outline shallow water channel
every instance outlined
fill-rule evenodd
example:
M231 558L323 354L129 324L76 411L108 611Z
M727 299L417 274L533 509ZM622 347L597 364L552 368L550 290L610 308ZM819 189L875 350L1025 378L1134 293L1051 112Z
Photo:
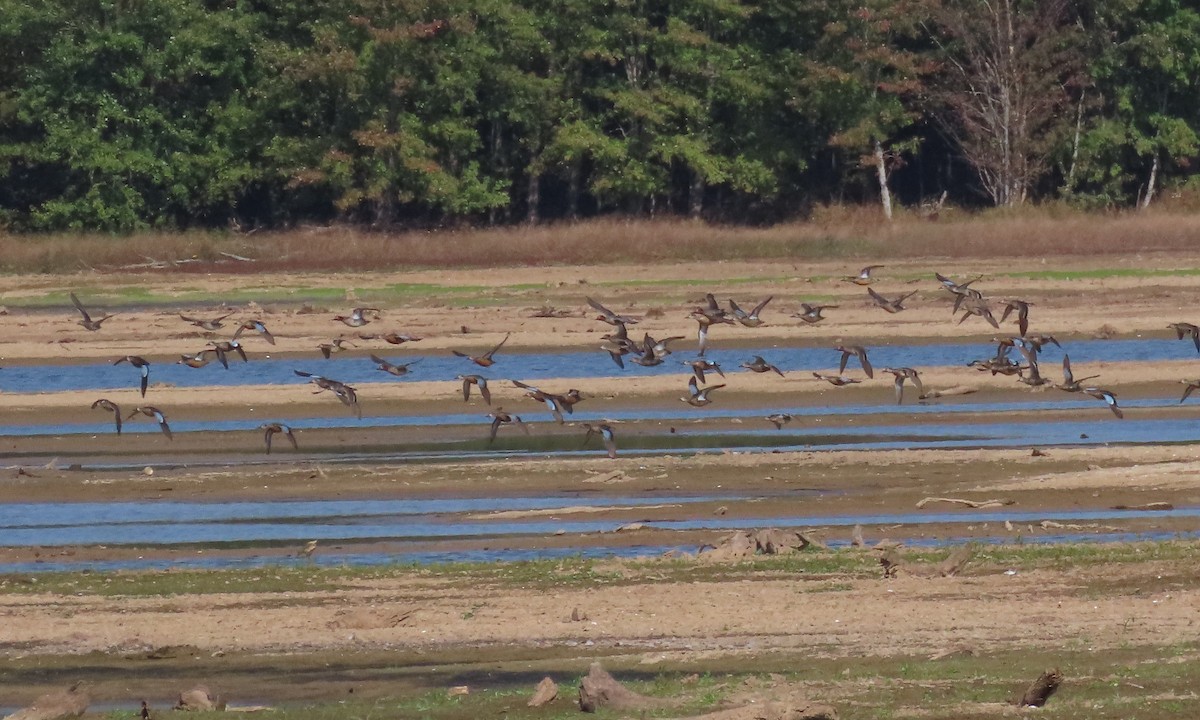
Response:
M197 503L165 502L0 504L0 547L111 546L188 549L190 553L87 563L50 555L36 562L0 564L0 572L176 567L223 567L307 561L279 551L319 539L323 549L312 561L321 564L501 560L570 555L654 555L677 546L662 543L661 531L728 530L761 527L843 527L856 525L924 525L1096 521L1141 517L1136 513L1111 511L1028 513L1004 511L848 516L719 517L686 509L698 503L748 501L738 496L564 497L416 500ZM971 397L948 398L935 404L792 406L784 400L758 408L625 408L616 418L588 411L583 403L571 419L579 423L616 419L637 426L637 432L618 432L621 456L650 456L676 453L804 451L847 449L1030 447L1200 442L1200 422L1189 416L1117 421L1099 400L1052 390L1004 402L977 402ZM355 463L426 462L499 457L551 458L602 455L597 443L583 448L578 429L554 425L536 405L521 410L539 429L528 436L506 429L494 443L487 442L487 421L480 412L350 417L334 402L329 415L288 420L302 438L298 453L283 447L287 462ZM110 445L101 450L74 449L84 436L111 437L111 420L101 413L80 412L79 421L39 425L0 423L0 436L44 440L52 450L0 453L0 459L34 465L55 458L79 471L264 464L282 459L220 442L223 434L256 432L260 419L171 420L175 433L214 433L204 449ZM356 383L387 380L367 358L273 359L259 355L224 369L216 364L197 370L167 363L153 365L151 379L182 387L304 383L292 370L301 369ZM130 368L103 362L40 368L9 365L0 375L0 389L10 393L126 388L137 380ZM674 357L660 367L619 369L599 351L512 355L496 379L515 375L523 379L665 374L682 372ZM1077 370L1088 362L1195 360L1194 345L1170 340L1073 341L1068 347ZM976 343L872 347L875 366L957 366L992 354L995 347ZM731 369L757 353L788 371L835 369L840 354L828 348L755 348L711 350L712 357ZM334 428L446 430L442 433L322 445L303 432ZM641 519L638 508L648 505L679 505L678 517L655 517L644 525L659 532L653 544L607 541L618 524ZM411 374L394 382L444 380L464 371L459 357L389 353L418 361ZM1168 536L1167 533L1042 533L1028 542L1064 542ZM608 520L581 513L495 518L485 514L497 510L552 510L581 505L606 505ZM557 535L584 539L533 549L507 540ZM1177 407L1178 397L1122 400L1127 409ZM441 542L492 539L488 546L453 551L436 549ZM340 541L356 546L423 544L423 549L335 550ZM794 422L777 431L762 418L769 413L791 413ZM127 423L125 435L158 434L154 423ZM963 540L952 532L911 543L954 543ZM1194 518L1199 510L1184 507L1153 517ZM1048 368L1061 361L1061 351L1048 345L1043 361ZM210 549L249 548L239 552L209 554Z
M1166 520L1200 518L1200 508L1188 507L1162 511L1082 510L1043 511L973 510L851 515L724 517L696 511L696 503L765 502L773 498L732 495L673 495L599 498L578 496L498 498L446 498L433 500L283 501L209 503L161 501L70 503L17 503L0 506L0 544L9 547L40 547L60 545L153 548L196 548L196 554L164 558L132 558L85 564L67 558L49 557L43 561L0 564L0 572L28 572L81 569L213 568L310 561L273 554L206 555L206 551L239 546L296 547L311 539L322 542L322 551L311 561L329 565L511 560L561 556L656 555L669 549L696 550L695 546L630 544L613 532L620 525L636 520L647 529L671 531L752 529L762 527L796 528L871 526L963 526L981 524L1091 523L1152 518ZM1070 532L1033 536L1028 541L1042 543L1177 537L1178 533L1149 531L1138 533ZM444 551L384 549L377 544L440 541L489 539L486 549ZM517 538L567 536L565 544L551 548L504 547ZM936 538L918 538L909 545L957 544L963 541L952 532ZM376 543L374 551L338 551L338 542L371 546ZM580 507L608 511L610 518L594 519ZM663 517L642 518L652 510Z

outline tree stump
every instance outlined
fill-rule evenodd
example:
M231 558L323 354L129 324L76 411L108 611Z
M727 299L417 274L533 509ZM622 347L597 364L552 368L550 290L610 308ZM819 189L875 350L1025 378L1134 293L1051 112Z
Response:
M202 711L225 710L225 703L214 696L206 686L198 685L190 690L181 693L174 709L186 711Z
M662 707L669 705L666 701L641 695L626 688L617 681L597 663L590 665L589 674L582 679L579 689L579 701L580 709L585 712L595 712L598 708L609 707L619 710L635 710Z
M975 548L969 544L952 552L939 566L939 574L943 577L948 577L956 575L970 560L974 556Z
M553 701L558 696L558 686L551 678L547 676L536 686L534 694L528 702L526 706L533 707L540 707Z
M1061 672L1056 668L1044 672L1033 682L1015 704L1023 707L1027 706L1042 707L1057 690L1063 679Z

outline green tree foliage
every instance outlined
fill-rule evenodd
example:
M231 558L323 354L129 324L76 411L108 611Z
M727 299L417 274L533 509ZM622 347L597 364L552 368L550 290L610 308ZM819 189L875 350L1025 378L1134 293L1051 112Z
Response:
M12 79L11 102L15 103L15 143L4 143L11 162L20 166L25 188L15 209L29 227L126 231L151 225L202 224L228 217L242 188L253 179L252 155L243 147L252 121L246 90L255 83L254 44L257 38L253 24L237 12L210 12L189 0L148 0L124 2L43 3L32 7L58 22L37 28L40 53L27 52L22 74ZM25 35L25 25L4 12L6 38Z
M1148 201L1158 186L1193 180L1200 146L1200 14L1184 0L809 0L328 0L0 0L0 225L22 230L130 231L151 227L285 226L293 223L341 221L376 226L530 222L600 213L662 213L748 222L794 215L821 199L887 197L890 183L918 180L961 201L1012 204L1062 192L1079 201L1114 205ZM890 175L903 162L918 168L929 146L951 149L980 178L975 191L930 175Z
M1093 67L1095 107L1087 129L1081 135L1071 190L1096 203L1110 205L1126 203L1133 199L1149 205L1159 183L1191 177L1200 144L1200 12L1193 4L1172 0L1114 0L1100 4L1095 20L1098 58Z

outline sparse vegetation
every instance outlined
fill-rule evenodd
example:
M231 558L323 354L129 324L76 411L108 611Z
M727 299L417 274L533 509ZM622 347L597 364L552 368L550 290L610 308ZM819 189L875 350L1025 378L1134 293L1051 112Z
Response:
M324 271L510 266L520 265L642 263L736 259L787 259L802 273L804 261L865 257L882 259L930 256L984 257L1116 254L1192 249L1200 227L1200 217L1194 213L1162 211L1134 214L1105 214L1028 209L1021 213L950 214L937 223L907 217L885 226L873 212L863 209L844 209L810 221L759 228L734 227L683 221L628 221L604 220L549 226L388 234L341 226L246 236L222 233L145 233L123 238L93 235L20 236L0 234L0 272L65 273L96 270L201 273L319 272ZM1062 272L1061 277L1104 277L1141 271L1093 269L1094 275ZM234 260L221 252L248 258L255 262ZM1200 268L1181 268L1183 274L1200 272ZM1045 277L1060 277L1050 268ZM1022 272L1017 277L1041 276Z

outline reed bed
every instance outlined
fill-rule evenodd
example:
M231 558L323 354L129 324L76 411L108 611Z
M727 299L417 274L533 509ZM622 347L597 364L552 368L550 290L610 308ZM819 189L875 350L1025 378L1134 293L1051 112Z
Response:
M145 269L180 272L347 271L390 269L673 262L678 261L785 258L794 261L849 258L886 259L936 256L962 258L1119 254L1160 251L1188 251L1200 248L1200 213L1169 211L1134 213L1083 213L1055 207L971 213L950 209L934 220L905 213L889 224L871 207L827 207L816 212L810 220L766 227L735 227L680 220L604 219L583 222L483 229L445 229L433 231L379 232L347 226L313 227L250 234L223 232L142 233L129 236L0 234L0 271L11 273L59 273Z

